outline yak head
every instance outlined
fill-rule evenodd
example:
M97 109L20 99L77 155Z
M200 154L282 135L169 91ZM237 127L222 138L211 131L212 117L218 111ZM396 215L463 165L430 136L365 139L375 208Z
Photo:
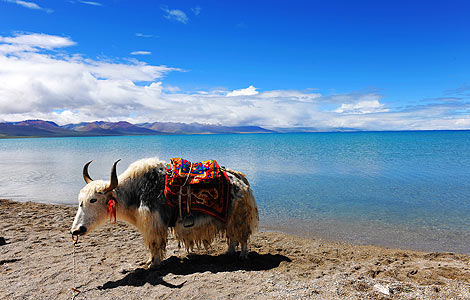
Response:
M102 180L92 180L88 173L88 167L91 161L86 164L83 169L83 175L86 185L80 192L78 198L79 205L78 210L74 219L71 231L72 236L85 235L103 223L112 208L108 208L115 202L115 194L113 191L118 185L118 178L116 174L116 166L119 160L114 163L112 169L110 182L108 183Z

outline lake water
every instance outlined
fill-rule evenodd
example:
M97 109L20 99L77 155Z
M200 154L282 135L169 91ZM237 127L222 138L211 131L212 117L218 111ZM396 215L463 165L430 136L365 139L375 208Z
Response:
M282 231L299 235L360 243L438 251L470 252L470 131L446 131L442 132L382 132L283 134L209 135L106 137L21 139L0 139L0 197L21 201L34 201L75 205L78 192L84 185L82 169L86 161L93 160L89 170L93 179L108 179L112 163L121 157L117 173L123 172L128 165L137 159L155 156L166 161L173 157L182 157L194 161L216 159L221 165L244 172L252 185L259 207L261 229Z

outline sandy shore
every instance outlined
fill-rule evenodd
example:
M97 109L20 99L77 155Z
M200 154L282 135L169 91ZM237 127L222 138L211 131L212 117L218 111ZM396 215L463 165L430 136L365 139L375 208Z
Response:
M317 239L305 239L274 232L259 232L252 239L249 261L239 261L236 257L223 255L226 248L224 240L217 241L209 251L199 250L190 255L186 254L173 239L169 242L167 260L159 270L147 270L142 267L148 254L138 233L131 227L121 223L116 225L108 224L80 240L75 255L75 277L73 267L73 245L68 232L75 213L75 208L63 206L32 203L19 203L0 199L0 299L73 299L71 288L75 286L81 291L74 299L470 299L470 256L451 253L431 253L338 243Z

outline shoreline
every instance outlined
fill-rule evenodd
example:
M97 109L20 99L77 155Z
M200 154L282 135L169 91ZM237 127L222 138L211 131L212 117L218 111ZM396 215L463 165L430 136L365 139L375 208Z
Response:
M365 299L470 299L470 256L445 252L428 252L335 242L321 239L300 237L277 232L259 232L252 237L250 244L250 257L248 261L240 261L236 258L222 254L226 249L225 239L217 240L209 250L196 250L191 256L178 247L178 243L170 237L167 249L167 257L162 267L156 270L144 270L143 266L148 254L138 233L132 227L119 222L115 225L107 224L81 239L76 253L75 279L73 275L73 246L68 231L77 208L70 206L0 200L0 236L5 239L6 244L0 243L0 299L71 299L74 284L81 292L75 299L234 299Z
M353 223L343 222L339 220L327 219L318 220L280 219L265 218L260 220L260 231L280 233L297 237L303 237L315 239L322 239L339 243L350 243L354 245L371 245L388 248L419 251L426 252L452 252L465 255L470 255L470 231L465 231L422 228L410 228L398 225L390 226L375 222L363 223ZM78 204L54 202L25 200L10 200L10 201L22 203L33 202L48 205L54 205L70 207L76 209Z
M465 232L454 230L437 230L422 228L408 228L404 226L388 226L376 223L350 223L334 220L304 221L292 220L292 225L285 222L266 222L260 227L264 231L271 231L299 237L318 238L339 243L350 243L356 245L373 245L381 247L405 250L412 250L426 252L454 252L459 254L470 255L470 232Z

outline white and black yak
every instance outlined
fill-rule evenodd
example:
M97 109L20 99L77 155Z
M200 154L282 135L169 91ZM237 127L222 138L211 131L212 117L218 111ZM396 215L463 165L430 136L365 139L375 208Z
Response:
M250 236L258 227L258 211L256 202L247 180L241 172L226 169L230 184L230 196L227 219L223 222L209 215L193 211L194 225L188 228L184 227L181 219L176 218L178 214L178 208L168 205L164 193L166 170L166 163L155 158L150 158L137 161L131 164L125 172L118 177L116 173L117 160L112 167L110 182L99 180L92 180L88 173L88 163L84 166L83 176L87 184L80 192L78 197L79 207L72 226L71 231L73 236L84 236L105 222L110 212L110 200L115 200L114 212L117 218L135 226L141 234L145 244L150 252L149 267L154 267L159 265L164 257L167 243L168 231L173 230L176 239L184 245L188 251L194 247L202 245L206 247L218 236L225 236L228 244L227 253L234 253L239 244L241 248L241 257L246 258L248 254L248 241Z

